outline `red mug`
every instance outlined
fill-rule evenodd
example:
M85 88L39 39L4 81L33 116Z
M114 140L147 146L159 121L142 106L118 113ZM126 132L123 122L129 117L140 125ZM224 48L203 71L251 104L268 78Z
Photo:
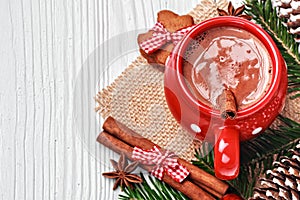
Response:
M287 88L287 72L286 65L276 45L269 35L259 26L247 20L241 18L228 16L223 16L210 19L195 26L182 40L174 49L171 53L165 68L164 87L165 95L170 111L178 122L191 133L195 134L198 139L203 140L204 138L215 142L214 150L215 158L215 173L218 178L226 180L234 179L238 176L240 163L240 142L254 138L265 130L275 119L283 108L285 100ZM188 46L189 42L201 33L209 29L221 26L225 26L236 27L248 31L257 37L266 48L271 58L272 66L272 77L271 84L265 94L256 102L248 107L237 111L237 117L234 119L221 119L219 110L215 110L201 102L192 94L185 83L182 68L183 56Z

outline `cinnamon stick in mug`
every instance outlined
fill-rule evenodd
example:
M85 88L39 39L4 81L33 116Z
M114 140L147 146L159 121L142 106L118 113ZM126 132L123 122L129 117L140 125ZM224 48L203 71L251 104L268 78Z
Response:
M138 146L141 148L146 149L150 149L154 147L152 146L158 146L149 140L136 133L121 123L117 121L111 117L108 117L105 121L103 125L103 129L107 132L118 138L131 146ZM178 158L178 162L189 170L190 173L189 178L196 181L201 183L211 189L222 195L224 195L228 188L228 185L215 177L207 173L201 169L188 162L183 159Z
M213 200L216 198L214 198L209 194L195 184L188 180L187 179L180 183L175 181L171 177L166 174L165 174L162 179L162 180L173 188L181 192L191 199L194 200L200 199L205 200ZM124 153L128 159L133 161L132 157L133 147L130 146L119 139L106 132L101 132L97 139L97 141L100 143L114 151L120 154ZM150 171L152 170L152 166L140 165L144 170Z
M237 109L237 107L235 97L233 93L230 89L224 89L222 94L220 95L219 100L220 109L221 117L224 119L229 119L227 118L233 119L236 117Z

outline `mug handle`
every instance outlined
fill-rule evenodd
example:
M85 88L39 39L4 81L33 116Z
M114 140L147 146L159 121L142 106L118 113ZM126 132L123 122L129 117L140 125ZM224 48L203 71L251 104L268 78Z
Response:
M215 175L220 179L226 180L230 180L235 178L237 177L239 173L240 163L240 149L239 130L235 127L223 127L220 132L219 130L215 135L215 139L214 156L215 156L214 161Z

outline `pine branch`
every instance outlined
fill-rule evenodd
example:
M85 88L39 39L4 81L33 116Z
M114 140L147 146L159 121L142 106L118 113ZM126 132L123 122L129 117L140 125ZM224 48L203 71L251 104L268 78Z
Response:
M210 143L206 142L203 142L201 147L200 148L196 150L195 157L198 160L193 160L192 163L198 167L204 170L210 174L214 175L214 155L213 150L212 152L213 147Z
M276 129L269 129L265 131L265 133L254 139L249 141L247 141L241 144L241 155L247 155L242 157L241 161L242 165L244 163L250 164L250 162L256 162L260 160L273 155L284 150L285 149L293 147L294 144L297 143L300 138L300 124L282 116L279 116L280 121L286 125L281 126Z
M174 189L168 185L157 179L156 178L149 175L147 178L141 173L141 177L143 180L143 182L139 184L135 184L135 188L132 189L128 187L125 187L123 193L119 195L119 200L127 200L131 199L142 200L158 200L156 199L172 200L176 199L177 200L188 200L188 198L180 192Z
M288 31L287 27L283 25L283 20L278 17L277 16L276 10L272 8L271 0L262 1L254 0L247 0L247 14L252 15L254 20L257 22L255 23L261 24L264 28L272 37L276 39L276 40L298 64L300 64L297 44L294 40L294 36L293 35L288 33Z
M294 36L288 33L287 27L283 26L283 20L277 17L276 10L272 8L271 1L269 0L264 1L252 0L247 0L247 14L252 16L256 23L261 25L269 34L275 42L281 53L283 57L286 62L288 69L289 88L288 92L300 91L300 56L298 52L298 44L294 40ZM293 99L299 97L300 95L296 94L291 97Z

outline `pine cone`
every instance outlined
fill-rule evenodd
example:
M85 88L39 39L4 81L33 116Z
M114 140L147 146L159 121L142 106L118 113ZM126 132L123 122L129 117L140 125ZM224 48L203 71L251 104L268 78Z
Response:
M288 29L289 33L294 34L295 36L295 41L298 43L300 43L300 1L296 0L272 0L272 6L277 9L277 13L280 18L284 19L283 25L284 24Z
M279 161L273 163L274 169L267 171L267 178L263 178L259 180L259 187L254 188L254 193L253 197L248 200L252 200L278 199L291 200L300 200L300 142L294 150L289 150L292 155L288 157L284 156L280 157Z

